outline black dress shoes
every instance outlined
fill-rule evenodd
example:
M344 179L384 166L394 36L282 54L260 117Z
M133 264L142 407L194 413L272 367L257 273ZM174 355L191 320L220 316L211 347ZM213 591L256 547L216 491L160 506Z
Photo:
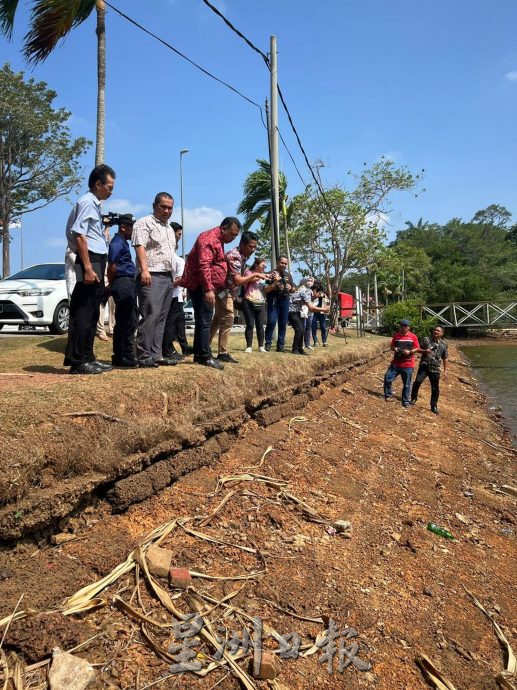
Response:
M212 358L202 361L198 361L198 364L220 370L224 370L224 366L223 364L220 360Z
M155 361L155 363L159 366L174 366L178 364L178 360L177 359L165 358L161 358Z
M226 354L222 354L218 355L217 359L221 362L228 363L236 363L234 364L240 363L228 353L224 353Z
M134 368L138 367L138 362L136 359L122 358L117 360L112 358L112 363L114 367L119 368Z
M139 361L137 365L141 368L158 368L159 365L153 360L152 359L148 359L148 360Z
M87 375L102 374L107 370L98 366L96 362L87 362L71 368L69 373L77 375Z
M276 350L276 352L284 353L285 351L285 349L281 347L277 347Z
M91 363L94 364L102 370L105 371L111 371L114 367L110 364L101 362L97 360Z

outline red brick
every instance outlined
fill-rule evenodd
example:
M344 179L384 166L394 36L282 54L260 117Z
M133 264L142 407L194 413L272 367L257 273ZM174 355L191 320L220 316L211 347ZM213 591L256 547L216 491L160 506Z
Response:
M186 568L171 567L169 571L169 582L171 587L175 587L179 588L184 589L192 585L192 578L188 569Z

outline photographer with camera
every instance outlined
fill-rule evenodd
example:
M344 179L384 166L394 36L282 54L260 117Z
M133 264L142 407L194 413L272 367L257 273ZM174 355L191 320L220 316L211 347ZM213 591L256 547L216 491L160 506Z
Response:
M131 256L129 242L132 236L135 219L131 214L110 214L109 226L118 225L118 231L109 244L107 276L111 294L115 304L115 324L113 336L113 347L112 364L119 368L133 368L138 366L134 351L134 337L137 321L135 296L135 279L136 267Z
M111 196L114 187L115 173L111 167L103 164L94 168L89 177L89 191L78 200L69 216L66 229L66 235L70 250L76 252L75 267L77 280L70 299L70 316L67 345L65 354L64 365L70 367L70 374L99 374L112 369L111 365L99 362L95 358L93 347L100 306L104 293L104 278L108 248L105 235L105 228L102 221L101 202Z
M282 254L278 259L276 267L266 284L265 290L267 302L267 323L265 335L265 350L270 352L272 343L273 333L275 326L278 326L278 335L276 349L277 352L285 352L285 338L289 312L290 294L294 292L293 279L288 270L288 258Z

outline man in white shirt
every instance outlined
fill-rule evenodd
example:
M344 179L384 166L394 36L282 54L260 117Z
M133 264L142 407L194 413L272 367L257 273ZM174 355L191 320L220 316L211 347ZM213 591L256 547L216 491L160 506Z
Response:
M101 202L111 196L114 187L115 173L111 167L103 164L93 169L88 180L89 191L78 200L71 212L66 227L66 235L69 249L76 254L75 262L76 280L70 299L70 319L64 365L69 366L71 374L100 374L112 369L111 365L97 361L94 353L93 346L100 305L104 294L104 279L108 248L101 210Z
M165 323L172 299L176 267L176 243L173 230L168 223L173 210L174 201L169 193L161 192L156 195L153 205L153 213L138 220L134 225L132 239L137 258L137 273L136 286L140 315L136 343L137 357L140 367L151 368L166 365L175 365L178 361L162 357L162 345Z
M184 309L185 296L186 290L178 285L183 274L185 263L184 259L176 253L176 273L175 286L173 290L173 297L166 321L162 346L162 354L164 358L180 360L186 355L192 354L193 350L188 344L186 337L186 333ZM182 236L183 228L179 223L171 222L170 224L174 231L177 249ZM173 341L177 341L181 348L183 354L181 355L175 350Z

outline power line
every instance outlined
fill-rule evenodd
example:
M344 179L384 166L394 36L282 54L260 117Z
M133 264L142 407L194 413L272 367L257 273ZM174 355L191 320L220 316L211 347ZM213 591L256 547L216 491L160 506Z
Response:
M283 145L287 152L296 171L304 187L307 187L307 184L303 178L290 150L289 149L279 129L278 130L278 134L281 140Z
M270 64L268 55L263 52L256 46L241 32L212 4L207 0L202 0L208 7L224 21L226 25L244 41L249 47L260 55L264 60L269 68Z
M299 147L301 151L312 178L328 210L338 224L339 220L330 205L328 201L321 183L310 162L299 135L279 85L277 85L278 93L283 107L285 111ZM202 0L210 9L222 19L229 28L245 42L248 46L262 57L266 64L269 70L271 69L270 58L256 46L240 31L213 5L207 0ZM286 147L293 163L294 161L289 151ZM295 165L296 170L302 180L300 173ZM282 140L285 146L283 138Z
M169 43L155 34L151 31L105 0L104 4L116 12L122 17L142 31L150 36L171 50L206 75L229 89L251 104L258 108L262 112L262 107L257 103L230 84L219 78L188 57Z

